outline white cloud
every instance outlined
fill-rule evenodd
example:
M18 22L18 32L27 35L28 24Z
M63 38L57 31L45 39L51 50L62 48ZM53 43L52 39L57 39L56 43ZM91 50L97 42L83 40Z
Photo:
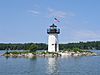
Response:
M48 9L49 12L53 12L55 10L51 8L48 8Z
M35 10L30 10L29 12L34 15L39 15L41 13Z
M58 10L55 10L51 8L48 8L49 13L48 16L49 17L55 17L60 18L64 18L68 16L76 16L71 12L66 12Z
M89 31L75 31L72 33L73 39L78 40L96 40L100 39L100 33L99 32Z

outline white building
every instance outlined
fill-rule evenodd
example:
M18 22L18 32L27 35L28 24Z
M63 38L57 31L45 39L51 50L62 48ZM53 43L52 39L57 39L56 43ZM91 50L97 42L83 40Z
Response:
M48 52L58 52L59 51L59 47L58 34L60 33L60 29L58 29L56 25L52 24L48 30L47 28L47 33L49 34L48 39Z

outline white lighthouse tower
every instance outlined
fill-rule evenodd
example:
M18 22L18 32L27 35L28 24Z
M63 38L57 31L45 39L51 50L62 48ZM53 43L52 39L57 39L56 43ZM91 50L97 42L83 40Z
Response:
M47 28L47 33L49 34L48 39L48 52L58 52L59 50L58 35L60 32L60 28L59 30L55 24L52 24L48 30Z

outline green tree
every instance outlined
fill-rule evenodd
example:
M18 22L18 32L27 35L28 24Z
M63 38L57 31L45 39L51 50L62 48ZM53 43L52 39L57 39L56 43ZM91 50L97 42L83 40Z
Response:
M38 46L34 44L32 44L32 46L31 44L29 48L30 52L36 52L36 51L38 47Z

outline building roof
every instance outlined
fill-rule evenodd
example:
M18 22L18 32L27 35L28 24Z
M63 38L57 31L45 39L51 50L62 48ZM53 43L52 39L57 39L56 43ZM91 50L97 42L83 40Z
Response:
M54 24L53 24L49 27L58 27Z

